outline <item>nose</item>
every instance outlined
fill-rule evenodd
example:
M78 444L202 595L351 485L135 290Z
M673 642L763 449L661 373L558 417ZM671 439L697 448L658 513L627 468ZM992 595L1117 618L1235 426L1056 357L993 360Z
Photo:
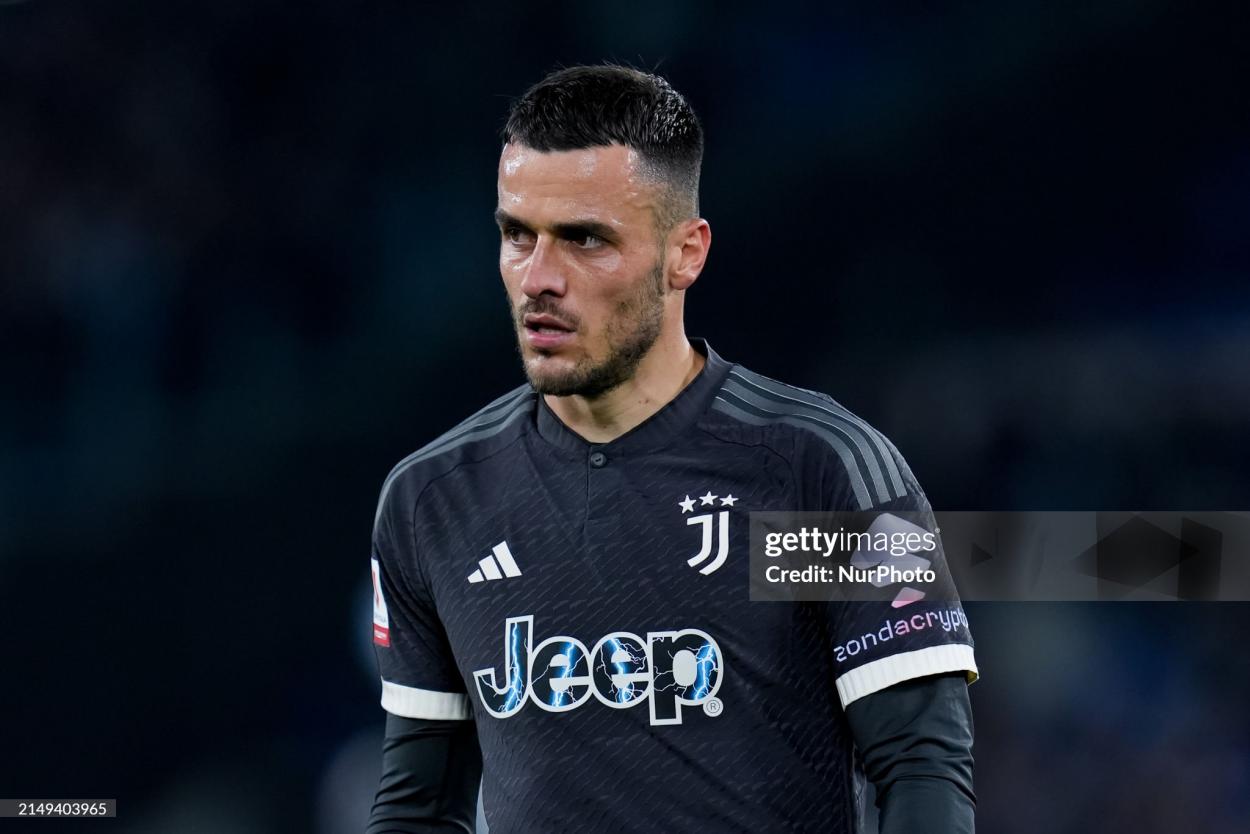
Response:
M562 297L567 289L567 283L564 279L555 239L540 234L524 267L524 273L520 286L521 291L530 298L536 298L546 293Z

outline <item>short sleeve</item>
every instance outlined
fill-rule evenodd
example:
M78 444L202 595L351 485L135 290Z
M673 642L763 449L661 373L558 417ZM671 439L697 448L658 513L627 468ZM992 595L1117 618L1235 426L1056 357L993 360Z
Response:
M455 664L451 648L421 568L412 529L412 506L404 507L416 498L401 486L384 489L374 527L371 564L373 592L373 642L382 684L381 704L387 712L401 717L434 720L470 719L471 711L464 684Z
M881 451L891 456L902 486L901 494L873 505L868 512L874 515L873 528L886 532L931 532L937 547L922 554L881 555L879 564L888 565L897 560L900 571L918 567L934 571L939 581L925 593L903 583L881 587L879 599L829 602L829 618L836 689L844 708L858 699L904 681L936 674L963 672L971 684L978 676L970 627L949 570L929 502L902 457L887 439L877 435ZM836 497L824 509L864 511L858 506L838 506Z

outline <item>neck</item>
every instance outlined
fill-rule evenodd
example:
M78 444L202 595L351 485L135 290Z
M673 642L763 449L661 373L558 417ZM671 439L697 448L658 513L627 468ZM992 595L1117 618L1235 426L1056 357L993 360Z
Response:
M575 395L561 397L544 395L545 403L564 424L586 440L593 443L609 443L644 422L677 396L698 374L706 362L706 358L692 347L683 332L678 332L675 337L667 340L661 337L642 360L632 378L604 394L591 398Z

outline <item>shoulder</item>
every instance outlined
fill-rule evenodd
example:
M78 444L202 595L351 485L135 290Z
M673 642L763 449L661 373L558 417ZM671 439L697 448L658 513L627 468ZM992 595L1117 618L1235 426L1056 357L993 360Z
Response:
M496 399L402 460L393 467L383 483L375 515L375 526L388 502L401 494L416 496L426 484L466 462L483 459L510 445L524 430L536 408L537 395L527 383Z
M884 434L827 394L790 385L736 365L729 372L712 405L723 430L735 431L741 437L750 436L788 458L802 481L816 481L815 489L825 495L844 487L849 501L855 509L868 509L922 494L900 452Z

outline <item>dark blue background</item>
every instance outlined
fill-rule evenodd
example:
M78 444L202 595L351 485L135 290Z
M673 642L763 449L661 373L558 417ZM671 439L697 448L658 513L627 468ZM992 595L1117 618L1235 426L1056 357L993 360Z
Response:
M359 830L376 774L382 716L368 642L368 537L378 486L394 462L521 379L497 271L492 208L499 132L509 99L558 64L616 58L665 73L701 113L708 136L702 199L715 236L708 268L688 299L688 327L732 361L836 397L895 440L938 509L1240 509L1250 507L1250 102L1246 20L1233 7L1159 2L900 4L850 11L787 3L476 3L459 10L414 3L103 3L32 1L0 4L0 796L119 797L121 818L90 830L333 833ZM967 605L985 678L974 687L981 831L1040 832L1220 830L1250 821L1250 666L1244 646L1250 610L1238 604Z

